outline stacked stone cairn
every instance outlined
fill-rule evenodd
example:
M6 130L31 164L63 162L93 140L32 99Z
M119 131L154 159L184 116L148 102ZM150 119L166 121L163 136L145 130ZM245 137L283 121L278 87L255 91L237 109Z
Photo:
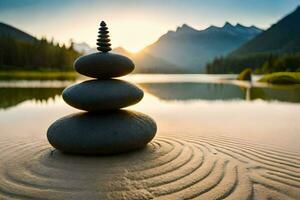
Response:
M157 129L155 121L146 115L138 112L120 109L135 104L143 98L143 91L134 85L122 80L114 79L115 77L119 77L128 74L134 70L134 63L128 58L121 55L110 53L111 47L108 31L105 22L101 21L97 43L99 52L79 57L74 64L75 69L78 73L95 79L85 81L68 87L64 90L62 95L65 102L71 106L88 112L81 112L69 115L54 122L49 128L47 132L48 140L52 146L61 151L66 153L83 154L111 154L124 152L145 147L154 137Z

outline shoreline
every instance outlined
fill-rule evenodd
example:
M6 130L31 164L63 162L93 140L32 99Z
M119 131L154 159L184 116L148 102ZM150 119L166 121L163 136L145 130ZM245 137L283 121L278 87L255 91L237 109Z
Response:
M0 71L0 80L74 80L78 78L80 76L74 71L25 71L14 70L10 71Z

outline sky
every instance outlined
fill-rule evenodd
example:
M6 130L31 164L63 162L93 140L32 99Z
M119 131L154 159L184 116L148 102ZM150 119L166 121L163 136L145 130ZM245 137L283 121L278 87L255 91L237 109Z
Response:
M21 29L39 38L44 36L51 40L52 36L56 42L64 43L68 44L71 38L77 43L86 42L92 47L96 47L97 30L101 20L105 20L109 28L113 48L121 46L133 52L137 51L154 42L162 35L169 30L173 30L185 23L197 29L204 29L211 25L222 26L227 21L233 24L240 23L247 26L254 25L265 29L287 14L291 12L300 4L300 0L84 0L0 0L0 22L4 22Z

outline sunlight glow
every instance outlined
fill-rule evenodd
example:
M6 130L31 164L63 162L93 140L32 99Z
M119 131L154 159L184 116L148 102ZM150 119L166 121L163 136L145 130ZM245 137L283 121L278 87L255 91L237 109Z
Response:
M97 30L101 20L107 21L109 29L113 48L121 46L132 52L136 52L158 40L158 38L169 30L176 30L176 27L186 23L197 29L202 29L212 25L221 26L227 21L234 23L241 23L246 26L255 25L262 28L266 28L294 8L300 3L296 1L279 1L266 3L256 0L254 2L231 0L229 4L227 0L213 1L205 0L188 2L175 0L171 3L166 1L121 1L123 0L109 1L94 0L88 1L75 1L71 4L63 1L42 1L38 4L27 0L29 5L24 6L22 2L5 5L10 7L0 6L0 15L1 21L12 25L39 38L44 36L49 39L54 38L56 42L68 44L71 38L77 43L85 42L93 48L96 47ZM257 14L253 16L252 9L244 9L250 6L254 6ZM270 7L272 3L273 9L265 9Z

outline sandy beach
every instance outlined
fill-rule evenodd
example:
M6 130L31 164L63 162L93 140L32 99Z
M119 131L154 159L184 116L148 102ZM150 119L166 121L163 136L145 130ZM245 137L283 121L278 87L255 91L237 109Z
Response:
M144 149L131 153L112 156L85 156L65 155L55 150L43 139L27 139L15 141L8 140L1 141L0 190L0 199L299 199L300 193L300 157L298 153L270 146L237 139L222 137L212 137L169 135L163 137L159 136Z

